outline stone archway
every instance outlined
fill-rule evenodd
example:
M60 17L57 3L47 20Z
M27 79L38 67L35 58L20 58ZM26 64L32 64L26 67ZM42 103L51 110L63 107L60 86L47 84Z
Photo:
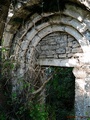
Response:
M90 49L90 45L89 41L90 39L89 34L90 36L90 30L89 26L90 20L89 12L77 6L77 8L73 5L68 5L67 3L66 8L63 12L59 12L45 13L41 14L35 13L32 15L30 17L27 21L24 26L17 28L17 25L10 25L10 22L7 26L4 41L4 45L9 47L10 49L9 53L6 54L6 57L10 55L12 58L13 56L16 61L19 61L19 66L18 70L14 72L15 76L23 76L26 71L32 67L34 68L34 65L38 64L43 65L63 66L70 67L74 67L74 68L73 72L76 78L76 116L89 116L87 111L90 111L89 104L89 99L90 101L89 94L90 90L89 89L89 77L90 69L89 71L90 59L89 61L90 54L89 56ZM50 45L53 43L54 44L50 47L51 46L46 47L46 50L50 51L47 53L53 56L47 56L49 55L44 56L43 60L36 57L38 49L38 45L47 37L50 37L50 35L54 35L54 38L58 38L58 34L56 37L56 33L60 33L59 38L62 36L63 40L64 40L63 44L56 42L57 41L50 42ZM72 43L69 38L68 40L69 37L65 38L63 38L65 36L70 36L72 40ZM43 47L42 43L41 45L43 53L45 49L45 46ZM15 32L12 32L12 28L14 30L15 27ZM55 50L54 52L52 46L56 49ZM70 44L72 45L70 50ZM49 49L51 48L51 53L50 50ZM64 51L63 49L64 46Z
M73 72L76 78L75 85L76 83L75 88L75 113L76 111L75 115L79 117L76 118L80 119L78 118L85 116L85 112L86 112L84 107L86 107L82 105L87 102L84 99L84 95L85 89L84 87L85 83L84 78L86 77L86 73L82 67L77 59L75 59L73 55L77 53L78 52L82 54L83 52L79 44L75 39L76 38L74 38L66 33L58 32L50 34L49 35L45 37L40 41L36 47L36 51L35 56L39 57L37 59L37 64L41 65L42 66L51 66L68 67L74 67ZM39 52L39 53L37 52L38 50ZM73 117L75 116L70 116Z

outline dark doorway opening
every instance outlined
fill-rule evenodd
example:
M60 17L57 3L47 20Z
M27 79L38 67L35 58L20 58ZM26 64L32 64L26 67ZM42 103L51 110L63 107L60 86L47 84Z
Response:
M49 119L47 120L70 120L70 117L74 118L74 109L75 93L75 78L72 72L72 69L74 68L58 67L49 67L49 69L48 67L46 71L47 73L48 78L49 76L49 75L53 73L56 69L56 72L53 76L53 77L48 83L46 87L46 96L47 94L46 101L46 105L48 109L48 113Z

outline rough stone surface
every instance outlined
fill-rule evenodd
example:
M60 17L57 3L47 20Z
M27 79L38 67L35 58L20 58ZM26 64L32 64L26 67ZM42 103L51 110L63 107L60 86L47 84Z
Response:
M32 15L31 11L29 11L25 10L25 8L34 6L34 5L39 3L41 1L39 0L31 0L22 8L20 8L10 21L7 26L5 35L4 36L4 46L9 48L11 50L6 53L6 56L10 55L15 57L15 60L17 60L19 64L16 70L13 74L14 78L13 79L12 91L16 90L16 86L18 86L17 90L18 89L20 85L16 85L18 84L18 80L17 78L21 76L24 76L24 73L26 73L28 69L33 68L37 60L41 60L42 64L42 65L55 66L74 67L74 75L76 79L75 82L75 115L79 117L74 118L77 120L85 120L87 119L82 117L86 116L86 117L90 116L90 13L88 10L90 7L90 1L88 0L69 0L70 2L73 1L71 5L67 3L66 5L66 9L60 13L61 12L45 13L41 14L35 13ZM18 24L14 22L13 24L14 17L15 18L23 18L23 22L25 19L25 25L22 26L22 22ZM74 56L77 52L80 53L84 53L80 55ZM83 6L79 6L83 5L89 8L84 9ZM78 7L75 3L79 3ZM61 13L61 17L60 19L60 15ZM46 18L48 18L47 20L46 22ZM88 54L86 54L87 51ZM30 16L30 21L29 19ZM32 71L30 74L31 75Z
M44 59L42 58L64 58L62 59L66 58L69 58L73 56L73 54L77 53L78 52L82 52L82 50L78 42L71 36L66 33L62 33L59 32L55 33L49 35L44 38L38 43L37 47L36 47L39 51L38 59L40 58Z

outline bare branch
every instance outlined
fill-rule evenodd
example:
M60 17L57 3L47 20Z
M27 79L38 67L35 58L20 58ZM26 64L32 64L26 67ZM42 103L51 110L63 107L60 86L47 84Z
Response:
M46 80L45 81L41 87L39 89L32 93L32 95L35 95L41 92L49 81L50 81L53 76L57 71L56 71Z

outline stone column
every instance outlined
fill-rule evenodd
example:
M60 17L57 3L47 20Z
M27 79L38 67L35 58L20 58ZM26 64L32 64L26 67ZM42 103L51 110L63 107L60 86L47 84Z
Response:
M90 118L90 50L84 53L78 53L74 55L74 59L75 58L78 60L80 67L76 68L74 68L73 72L76 78L75 93L75 114L76 116L80 115L82 117L82 120L89 120ZM81 118L77 117L76 120L80 120Z
M75 82L75 120L81 120L82 117L82 120L85 120L85 116L84 118L85 114L85 99L84 99L86 91L85 90L85 79L87 75L85 70L81 67L78 67L73 69L73 73L75 76L76 77Z
M84 99L84 116L86 116L88 120L88 117L90 120L90 64L87 65L83 66L83 68L86 72L87 73L85 79L85 85L84 88L85 86Z

